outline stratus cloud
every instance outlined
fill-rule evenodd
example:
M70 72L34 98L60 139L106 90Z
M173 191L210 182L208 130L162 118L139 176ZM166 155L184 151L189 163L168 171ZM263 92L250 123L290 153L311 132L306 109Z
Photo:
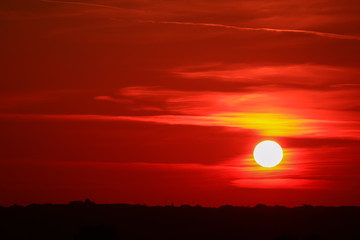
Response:
M238 114L233 114L221 115L221 114L205 116L173 115L139 116L120 116L98 115L68 114L0 114L0 119L21 119L25 120L29 119L42 120L62 120L85 121L126 121L149 122L161 124L180 125L211 126L216 126L234 128L239 128L253 130L264 136L300 136L327 137L335 132L339 137L356 139L360 139L360 131L354 131L358 126L357 122L353 123L345 121L335 121L315 119L300 119L293 116L282 114L260 113L242 113ZM351 127L352 131L350 131L347 127Z
M232 185L241 188L248 188L253 189L251 188L266 189L323 189L328 184L326 180L303 179L299 178L300 179L287 178L273 178L271 179L262 178L258 179L239 179L231 181Z
M156 23L161 24L165 24L186 25L202 26L207 27L215 27L231 29L245 31L264 31L269 32L290 33L295 33L313 35L321 37L340 39L349 40L356 40L360 41L360 36L347 35L331 33L314 31L309 30L291 29L264 28L262 26L261 28L243 27L213 23L186 22L166 21L147 21L156 24Z
M121 103L128 104L132 104L133 102L132 100L128 99L120 99L114 98L110 96L97 96L93 98L96 100L103 101L112 102Z
M272 83L275 77L278 82L282 81L286 83L294 81L298 82L299 79L312 79L312 82L300 82L304 85L312 85L322 83L334 82L344 84L344 77L347 80L353 80L349 83L357 83L360 76L360 71L356 68L332 66L323 65L305 64L281 65L268 65L254 66L242 64L225 65L223 66L219 64L218 65L207 67L198 67L194 66L184 67L180 67L173 70L173 73L188 78L210 78L227 81L233 81L266 80L271 80Z

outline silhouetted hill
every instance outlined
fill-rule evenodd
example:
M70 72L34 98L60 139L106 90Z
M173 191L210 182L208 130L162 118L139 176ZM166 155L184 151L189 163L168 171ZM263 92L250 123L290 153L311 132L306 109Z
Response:
M276 239L280 240L299 239L313 240L318 239L360 239L360 207L326 207L305 205L300 207L288 208L280 206L272 206L258 205L254 207L235 207L228 205L217 208L207 208L199 206L194 207L186 205L180 207L168 206L161 207L157 206L151 207L140 205L116 204L95 204L87 199L85 202L75 201L65 205L56 205L48 204L40 205L34 204L24 207L18 206L0 207L0 239L45 239L50 240L63 239L112 239L177 240L203 239L207 240L218 239L224 240L229 239Z

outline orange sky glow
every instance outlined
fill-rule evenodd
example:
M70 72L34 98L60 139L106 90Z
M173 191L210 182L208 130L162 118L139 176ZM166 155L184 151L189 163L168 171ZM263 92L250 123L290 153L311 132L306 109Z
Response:
M1 205L54 202L59 203L88 198L100 203L190 204L203 206L273 204L291 206L304 204L325 205L360 205L360 163L359 159L360 127L360 5L357 1L318 0L309 2L297 0L241 0L207 1L86 0L72 1L50 0L14 0L0 2L0 73L0 179ZM274 168L263 168L255 162L252 155L254 147L263 140L273 140L283 146L284 160Z

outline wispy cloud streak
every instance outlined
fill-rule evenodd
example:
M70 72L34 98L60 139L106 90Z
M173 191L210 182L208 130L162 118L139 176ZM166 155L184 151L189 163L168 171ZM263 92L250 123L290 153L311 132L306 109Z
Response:
M246 31L265 31L270 32L291 33L296 33L313 35L322 37L339 39L352 40L360 40L360 36L347 35L331 33L321 32L308 30L290 29L265 28L240 27L238 26L219 24L213 23L209 23L187 22L165 21L147 21L153 23L165 24L186 25L200 26L211 27L217 27L231 29Z
M78 2L66 1L48 0L39 0L42 2L54 3L67 4L82 6L92 7L103 8L111 9L116 10L127 10L129 9L110 5L97 4L93 3Z
M306 34L329 38L349 40L356 40L360 41L360 36L348 35L332 33L313 31L309 30L295 29L289 29L267 28L261 27L257 28L253 27L242 27L231 25L220 24L214 23L189 22L166 21L140 21L142 22L146 22L162 24L190 25L199 26L212 27L216 27L246 31L264 31L268 32L291 33L295 33ZM66 4L91 7L104 8L115 10L129 10L129 9L116 6L92 3L65 1L51 0L39 0L42 2Z

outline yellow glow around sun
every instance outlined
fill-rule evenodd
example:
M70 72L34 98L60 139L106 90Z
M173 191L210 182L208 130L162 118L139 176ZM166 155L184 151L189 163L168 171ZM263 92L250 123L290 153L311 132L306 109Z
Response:
M265 136L292 136L311 132L314 130L308 126L310 120L297 118L296 116L284 114L264 113L228 113L226 114L217 114L215 119L220 121L224 125L234 127L239 127L249 129L253 129L259 131L260 135Z
M281 161L283 157L283 151L280 145L273 141L267 140L261 142L255 147L253 155L256 162L260 165L264 167L269 167L267 168L273 167L279 164Z

